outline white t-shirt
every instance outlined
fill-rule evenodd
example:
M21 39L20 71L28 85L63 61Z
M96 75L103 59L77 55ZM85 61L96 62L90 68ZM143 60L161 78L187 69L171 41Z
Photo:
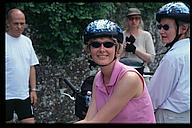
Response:
M29 80L30 70L30 66L34 65L39 64L39 62L32 45L32 41L27 37L23 35L17 38L15 38L5 33L5 75L6 73L5 79L6 79L5 83L6 87L5 90L6 100L11 99L26 99L28 96L29 98Z

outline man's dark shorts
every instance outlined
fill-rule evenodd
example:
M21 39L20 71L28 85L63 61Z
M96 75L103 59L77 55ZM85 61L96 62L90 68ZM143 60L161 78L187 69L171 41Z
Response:
M28 98L24 100L16 99L7 100L5 101L6 109L6 121L9 121L13 119L13 118L14 110L17 115L19 120L25 119L28 118L34 117L33 113L33 109L32 107L30 98L28 96Z

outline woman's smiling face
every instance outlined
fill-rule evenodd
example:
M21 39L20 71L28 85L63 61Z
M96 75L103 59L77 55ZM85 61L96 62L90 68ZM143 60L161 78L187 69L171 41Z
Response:
M101 38L96 38L91 40L89 44L90 50L91 55L93 59L95 62L96 63L100 65L106 65L112 62L116 54L115 45L116 45L114 41L110 38L106 37L99 37Z

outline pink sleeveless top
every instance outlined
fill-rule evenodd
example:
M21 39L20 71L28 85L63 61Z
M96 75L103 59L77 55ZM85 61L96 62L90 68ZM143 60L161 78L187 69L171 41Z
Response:
M113 119L112 119L110 123L155 123L155 118L152 104L151 99L148 92L147 88L144 81L143 77L139 74L144 84L144 90L142 94L139 97L131 99L127 104L127 106ZM127 66L121 63L117 60L114 67L108 86L108 89L109 95L106 91L103 81L103 76L100 70L96 75L95 80L96 80L95 84L96 88L96 101L97 111L100 110L101 107L106 104L106 103L112 94L113 92L114 87L117 86L117 81L121 79L125 73L131 70L132 71L134 71L138 73L135 69L129 66Z

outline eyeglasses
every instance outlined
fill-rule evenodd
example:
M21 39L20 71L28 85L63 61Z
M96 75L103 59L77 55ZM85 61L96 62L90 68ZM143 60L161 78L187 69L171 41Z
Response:
M140 20L140 17L136 16L138 17L134 17L132 16L127 18L132 21L134 20L138 21L136 20Z
M102 42L95 41L91 43L90 42L90 46L94 48L98 48L101 47L102 43L103 45L106 49L107 48L112 48L115 44L115 43L108 41L101 43Z
M162 28L167 31L168 29L169 31L170 26L168 24L164 24L164 25L159 24L158 26L157 24L157 27L160 31L161 29Z

